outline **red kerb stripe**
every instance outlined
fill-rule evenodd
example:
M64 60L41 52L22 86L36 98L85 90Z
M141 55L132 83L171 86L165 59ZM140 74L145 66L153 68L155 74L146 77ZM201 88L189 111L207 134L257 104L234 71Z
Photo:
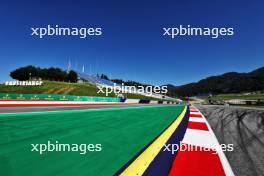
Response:
M198 122L188 122L188 124L187 128L191 129L195 129L200 130L208 131L208 127L207 127L206 123Z
M202 115L200 114L194 114L190 113L190 117L193 117L202 118Z
M225 176L225 173L219 157L212 149L205 148L197 146L192 146L198 149L196 150L198 151L188 151L178 150L178 152L171 169L169 173L169 176ZM206 151L202 150L205 149Z

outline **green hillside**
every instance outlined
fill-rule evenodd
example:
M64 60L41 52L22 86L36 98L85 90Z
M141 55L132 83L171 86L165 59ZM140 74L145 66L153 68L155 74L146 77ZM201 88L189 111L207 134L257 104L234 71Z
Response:
M0 93L8 93L29 94L59 94L66 95L87 96L105 96L105 94L96 92L99 90L96 86L89 84L68 83L64 82L46 81L43 82L45 83L41 86L12 86L0 85ZM128 94L125 94L126 98L133 98L151 100L157 100L154 98L140 95L132 94ZM110 94L108 96L115 97L114 93Z
M243 73L231 72L216 76L212 76L201 80L197 82L191 83L185 85L179 86L168 85L169 95L174 96L172 95L185 96L195 96L195 95L211 93L215 95L222 94L236 94L245 92L249 92L264 91L264 67L255 70L247 73Z
M241 94L221 94L211 97L211 100L216 101L221 101L233 99L237 99L250 100L264 100L264 94L262 93L258 93L254 94L247 95ZM205 98L208 99L208 97Z

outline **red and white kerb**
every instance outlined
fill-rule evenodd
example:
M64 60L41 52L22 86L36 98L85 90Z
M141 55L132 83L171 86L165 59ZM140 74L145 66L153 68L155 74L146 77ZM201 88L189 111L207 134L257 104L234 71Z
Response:
M169 175L172 176L183 176L181 175L190 176L234 176L233 172L213 132L205 118L199 111L196 107L190 107L190 115L188 124L187 129L182 142L181 145L189 146L189 148L196 148L196 150L179 150L174 161L171 169Z

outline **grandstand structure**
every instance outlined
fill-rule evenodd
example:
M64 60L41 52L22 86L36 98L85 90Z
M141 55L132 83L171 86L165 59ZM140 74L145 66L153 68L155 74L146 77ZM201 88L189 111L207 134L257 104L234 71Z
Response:
M81 72L76 72L78 76L78 83L89 83L94 85L103 87L108 88L118 88L115 86L121 87L121 85L115 83L109 80L103 79L98 76L99 75L90 75L83 73L85 72L79 73ZM176 102L181 102L182 100L174 98L164 95L160 94L152 93L151 94L146 92L137 91L134 93L141 95L142 95L159 99L164 100ZM124 89L125 92L130 93L128 89Z
M87 82L95 85L99 85L105 87L110 86L114 86L114 83L112 81L108 80L102 79L97 75L90 75L83 73L77 72L78 77L78 81L79 83L83 83Z

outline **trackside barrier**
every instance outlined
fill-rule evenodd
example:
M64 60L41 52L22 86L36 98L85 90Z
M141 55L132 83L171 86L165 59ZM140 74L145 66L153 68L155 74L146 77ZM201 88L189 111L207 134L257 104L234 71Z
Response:
M127 103L133 103L138 104L140 100L138 99L124 99L124 101L122 102Z
M150 100L141 100L140 98L139 103L142 104L150 104Z
M262 100L248 100L234 99L230 99L232 100L227 100L224 102L232 105L264 105L264 101Z
M86 96L79 96L69 95L49 94L16 94L0 93L0 99L2 103L4 103L3 101L13 101L22 101L20 100L29 101L37 101L35 100L42 101L58 101L85 102L114 102L114 103L118 102L132 104L175 104L175 102L166 101L160 100L161 101L153 100L133 99L120 98L110 97L106 97Z
M158 101L151 100L150 103L151 104L158 104Z
M123 98L119 100L121 101L119 102L128 103L143 104L176 104L173 102L164 101L160 100L162 101L152 100L136 99L127 99Z
M47 100L72 101L82 101L101 102L120 102L120 98L109 97L105 97L87 96L82 96L66 95L62 95L44 94L10 94L0 93L0 99L5 100Z
M120 104L120 102L102 102L80 101L65 101L47 100L23 100L25 101L17 100L0 100L0 107L12 107L27 106L31 107L36 106L94 106L105 105L109 105Z

